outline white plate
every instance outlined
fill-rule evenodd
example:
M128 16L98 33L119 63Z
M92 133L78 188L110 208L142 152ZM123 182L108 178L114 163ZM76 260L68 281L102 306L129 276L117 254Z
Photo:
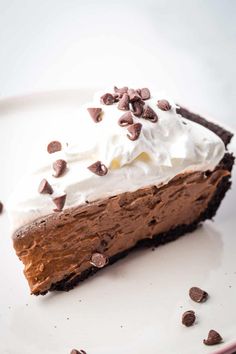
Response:
M0 354L69 354L72 348L84 349L89 354L160 354L187 354L212 353L214 349L222 348L236 340L236 259L235 255L236 245L235 231L236 227L235 209L236 181L234 175L234 186L227 196L214 222L206 222L204 226L193 233L153 251L149 249L134 252L124 259L89 279L68 293L52 293L43 297L31 296L25 279L22 273L22 265L15 255L12 247L6 212L0 218L0 251L1 267L0 314ZM6 203L13 186L28 164L37 158L38 143L41 136L47 141L55 137L57 133L56 121L62 118L65 111L68 116L76 113L79 105L91 97L92 91L74 91L43 93L0 101L0 199ZM188 289L196 284L209 292L210 300L203 304L193 303L188 296ZM214 348L204 346L202 340L212 328L218 330L224 338L224 343ZM181 325L181 316L184 310L195 309L198 318L196 324L189 329Z

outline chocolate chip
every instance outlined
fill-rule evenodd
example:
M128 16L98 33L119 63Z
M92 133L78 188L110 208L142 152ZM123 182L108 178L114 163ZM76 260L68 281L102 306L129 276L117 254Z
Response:
M163 99L164 100L158 100L157 104L158 108L164 111L167 111L171 109L171 105L170 104L167 100Z
M203 342L205 345L215 345L220 343L221 341L222 343L222 338L219 333L214 330L210 330L208 334L208 335L207 339L204 339Z
M192 326L194 323L196 318L195 313L194 311L190 310L191 311L187 311L183 313L182 318L182 324L188 327Z
M113 94L114 102L118 102L120 98L119 94L117 93L115 93Z
M72 349L70 353L71 354L86 354L86 352L84 350L80 349L81 350L73 349Z
M40 184L38 188L38 192L41 194L52 194L53 192L53 190L51 186L46 179L43 179Z
M143 100L146 100L150 98L150 92L148 88L142 88L140 91L140 95Z
M103 164L102 163L101 161L98 161L94 163L88 167L89 170L95 174L99 175L97 176L102 176L106 175L108 171L107 167Z
M60 160L56 160L53 164L53 168L55 172L54 177L58 177L62 176L66 169L67 165L66 161L62 159L58 159Z
M101 95L100 102L103 104L108 105L112 105L114 102L115 101L113 95L109 93L104 94L102 97Z
M133 111L132 111L135 116L140 117L141 117L141 116L143 112L143 106L141 101L136 101L132 103L132 107Z
M103 268L108 262L108 258L103 254L97 252L92 255L90 263L94 266L98 268Z
M54 152L61 151L62 147L61 143L58 141L53 141L49 143L47 147L47 150L49 154L56 153Z
M102 109L100 108L87 108L88 111L91 117L96 123L101 121L102 119L102 115L101 117L102 111Z
M129 110L129 95L126 93L124 93L118 104L118 109L123 110Z
M207 292L203 290L198 287L192 287L191 289L190 287L189 294L190 298L194 301L199 303L204 302L206 301L208 297L208 293Z
M127 137L131 140L133 140L131 141L137 140L141 132L142 126L142 124L140 123L136 123L131 125L127 128L130 134L127 134Z
M120 99L123 95L123 94L128 92L128 87L116 88L118 87L114 86L114 91L117 95L118 93L118 95Z
M142 118L149 120L154 123L158 121L158 117L154 110L149 106L148 105L144 107L144 112L143 110Z
M53 199L53 201L57 208L53 210L56 211L62 211L63 207L64 207L66 198L66 194L65 194L63 195L62 195Z
M2 213L3 209L3 204L4 203L0 202L0 215Z
M133 89L129 89L128 92L129 97L131 102L133 102L141 99L141 98L137 91Z
M132 112L131 114L131 112L127 112L125 113L119 118L118 123L119 125L123 127L133 124Z

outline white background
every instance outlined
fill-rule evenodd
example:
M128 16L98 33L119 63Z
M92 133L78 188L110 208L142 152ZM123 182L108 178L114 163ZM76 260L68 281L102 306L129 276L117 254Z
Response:
M0 0L0 93L1 97L35 91L67 88L96 87L131 84L142 86L150 85L167 91L178 101L194 110L235 126L236 92L235 88L236 66L236 1L232 0L124 0Z

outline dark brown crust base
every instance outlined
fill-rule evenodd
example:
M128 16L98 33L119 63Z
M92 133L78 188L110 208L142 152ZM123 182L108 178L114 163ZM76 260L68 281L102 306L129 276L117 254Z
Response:
M124 257L133 249L144 247L156 247L171 241L175 240L181 236L196 229L199 223L200 223L207 219L212 219L215 215L218 208L221 202L231 185L230 176L225 176L222 180L218 187L214 196L210 202L207 209L203 212L201 216L193 223L189 225L181 225L173 229L168 231L167 233L159 234L152 239L146 239L142 240L135 245L135 247L120 253L110 258L108 266L112 264ZM68 291L75 287L78 283L82 281L96 273L100 269L93 267L83 272L79 275L71 274L67 277L60 281L54 284L50 287L49 291L57 290L58 291ZM231 172L234 162L234 158L232 154L227 153L219 165L219 167L227 170ZM43 295L47 293L47 292L39 294Z

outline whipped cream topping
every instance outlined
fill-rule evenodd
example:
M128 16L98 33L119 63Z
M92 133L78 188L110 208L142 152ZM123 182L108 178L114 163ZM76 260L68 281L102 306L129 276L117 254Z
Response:
M38 167L23 177L9 201L8 206L13 231L27 224L40 217L53 213L55 208L52 199L66 194L66 199L64 209L116 195L125 192L131 192L147 186L164 184L180 173L198 171L213 170L222 158L225 152L225 148L222 141L217 135L200 125L184 118L176 113L176 105L170 98L151 93L151 98L145 101L146 105L150 106L158 116L158 121L154 123L148 120L133 116L134 123L141 123L142 127L139 139L132 141L127 136L128 128L119 126L118 120L125 112L118 109L116 102L112 105L105 105L100 103L100 98L105 91L95 94L93 101L78 109L78 116L71 125L70 135L64 141L60 141L63 149L50 155L47 151L47 147L38 146L42 151L41 158L37 161ZM67 163L67 171L60 177L54 178L52 164L59 159L64 159ZM99 176L91 172L87 167L97 161L101 161L108 169L108 173L104 176ZM44 177L53 188L53 195L38 193L38 186ZM102 108L102 120L96 124L86 108ZM167 99L171 105L171 110L163 111L156 106L159 99Z

